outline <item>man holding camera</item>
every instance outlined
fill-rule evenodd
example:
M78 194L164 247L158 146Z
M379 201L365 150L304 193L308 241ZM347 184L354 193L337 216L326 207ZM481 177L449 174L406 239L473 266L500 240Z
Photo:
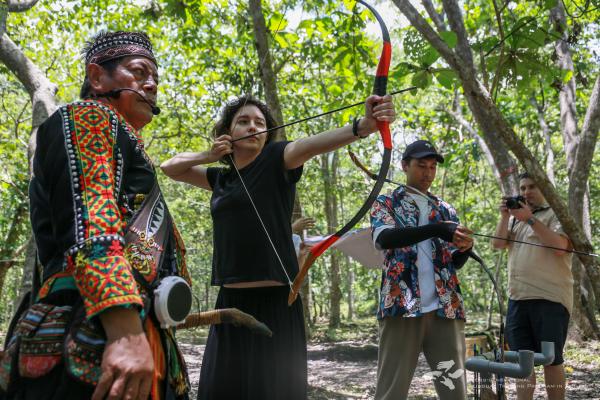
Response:
M493 238L492 245L497 249L509 249L508 273L509 301L507 316L506 337L511 350L531 350L537 352L541 351L540 345L541 341L550 341L555 343L555 358L552 364L544 367L546 389L549 399L565 399L565 374L563 364L563 349L566 339L569 319L573 302L573 279L571 271L571 253ZM504 198L500 205L500 217L495 236L514 240L533 243L567 250L571 248L571 244L554 212L547 204L539 188L527 173L519 175L519 186L520 196ZM534 372L530 377L517 383L517 399L532 399L536 383Z

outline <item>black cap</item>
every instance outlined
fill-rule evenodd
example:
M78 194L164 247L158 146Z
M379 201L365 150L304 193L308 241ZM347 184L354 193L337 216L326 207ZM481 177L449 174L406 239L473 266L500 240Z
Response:
M423 140L417 140L407 146L402 156L402 160L411 159L409 158L419 159L434 156L439 163L443 163L444 159L437 151L433 145L429 141Z

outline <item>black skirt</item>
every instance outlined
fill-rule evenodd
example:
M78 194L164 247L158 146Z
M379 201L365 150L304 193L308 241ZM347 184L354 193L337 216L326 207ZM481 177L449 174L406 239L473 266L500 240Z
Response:
M299 297L291 307L287 305L289 286L237 289L221 287L216 303L215 309L236 308L251 315L268 326L274 334L270 338L256 334L243 327L236 327L230 324L213 325L210 330L202 364L198 392L198 400L232 399L265 400L271 399L302 400L307 399L307 352L301 299Z

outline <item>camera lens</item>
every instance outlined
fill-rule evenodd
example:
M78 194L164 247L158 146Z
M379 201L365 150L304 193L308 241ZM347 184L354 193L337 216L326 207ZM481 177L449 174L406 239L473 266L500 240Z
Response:
M506 207L510 209L517 209L521 208L521 202L525 202L525 200L523 196L514 196L512 197L507 197L506 200Z

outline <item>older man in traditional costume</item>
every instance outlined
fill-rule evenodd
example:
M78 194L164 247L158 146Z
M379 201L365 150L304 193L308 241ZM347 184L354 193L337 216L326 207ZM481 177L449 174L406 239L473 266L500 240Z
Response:
M188 280L183 254L184 248L157 186L155 171L139 132L159 111L155 104L158 84L157 63L148 36L135 32L105 32L94 37L84 49L86 75L81 94L83 100L61 107L39 128L30 189L31 220L40 263L31 302L22 308L20 318L11 325L0 369L0 398L33 399L186 399L189 387L184 363L175 341L172 328L163 328L152 307L153 290L164 277L177 276ZM147 233L134 229L133 220L151 218ZM138 212L152 195L153 206L146 217ZM150 241L146 235L155 234Z

